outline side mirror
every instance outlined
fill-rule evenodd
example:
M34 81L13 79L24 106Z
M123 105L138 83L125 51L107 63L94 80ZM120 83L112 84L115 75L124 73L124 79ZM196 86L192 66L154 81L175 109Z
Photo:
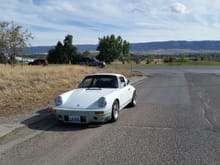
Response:
M127 80L127 84L130 84L130 80Z

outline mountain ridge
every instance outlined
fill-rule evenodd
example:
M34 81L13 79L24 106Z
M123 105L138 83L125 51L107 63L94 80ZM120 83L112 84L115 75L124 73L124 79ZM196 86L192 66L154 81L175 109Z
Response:
M168 50L173 50L173 49L181 51L182 50L201 51L220 51L220 40L212 41L214 40L194 41L188 41L180 40L178 41L166 41L148 42L132 43L130 44L130 48L131 52L140 52L149 51ZM26 54L45 54L47 53L49 49L53 48L55 46L33 46L31 47L26 48L22 51ZM80 52L87 51L96 51L97 45L98 44L80 44L78 45L74 45L76 46L78 51Z

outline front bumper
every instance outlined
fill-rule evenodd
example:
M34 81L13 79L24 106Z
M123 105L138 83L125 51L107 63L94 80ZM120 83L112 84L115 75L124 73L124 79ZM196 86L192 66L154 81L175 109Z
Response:
M57 109L55 109L56 117L58 120L67 123L80 123L84 124L91 123L101 123L106 122L110 120L111 120L111 111L95 110L67 110L61 109L63 110ZM102 114L96 114L94 113L98 111L99 113L100 111L105 112Z

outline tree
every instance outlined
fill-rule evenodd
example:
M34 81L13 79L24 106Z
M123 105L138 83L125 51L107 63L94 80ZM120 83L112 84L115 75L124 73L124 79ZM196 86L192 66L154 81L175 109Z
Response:
M151 64L154 60L154 56L153 55L149 55L147 58L146 64Z
M7 59L5 55L2 53L0 53L0 63L2 64L6 64L7 63Z
M128 42L124 40L119 36L117 38L113 35L109 36L104 36L103 38L99 38L99 43L97 49L99 52L97 59L102 60L100 61L105 61L106 63L110 63L122 56L124 53L127 54L129 53L130 49L129 43ZM125 44L124 46L122 45Z
M201 61L208 61L208 56L204 55L203 54L200 58Z
M59 40L55 48L50 49L48 53L47 59L49 63L58 64L59 64L63 63L64 59L64 56L62 55L63 53L63 46L61 42Z
M178 62L183 63L190 61L184 56L181 56L179 60L178 61Z
M0 52L4 51L7 47L7 37L6 36L7 32L7 28L9 24L10 23L4 22L0 22Z
M22 49L30 45L29 40L29 39L33 39L33 37L31 33L29 33L27 29L23 30L23 27L14 23L14 22L9 23L7 22L0 22L0 50L2 51L6 50L9 55L11 63L13 64L15 62L15 58L19 53Z
M130 43L125 40L123 42L122 48L122 52L124 57L128 57L130 53Z
M77 59L77 48L72 44L73 36L71 35L67 35L64 40L64 44L62 44L59 40L55 48L50 49L48 53L47 59L49 63L58 64L63 64L76 63Z
M122 49L122 53L119 59L123 64L125 63L125 59L128 60L128 56L130 59L129 54L130 56L130 43L125 40L123 42Z
M164 63L171 63L175 62L175 58L172 56L166 56L164 59Z
M135 56L134 58L133 56L133 60L136 64L140 64L141 60L141 58L137 56Z
M64 55L66 58L66 62L69 63L76 63L77 49L72 43L73 39L73 36L71 35L67 35L64 40L64 48L63 46L64 50L64 54L66 55Z

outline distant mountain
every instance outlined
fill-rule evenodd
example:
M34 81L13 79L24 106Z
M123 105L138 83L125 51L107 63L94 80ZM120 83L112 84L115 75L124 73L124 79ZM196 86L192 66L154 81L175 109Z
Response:
M219 51L220 49L220 41L165 41L163 42L155 42L143 43L139 43L131 44L131 50L134 51L144 51L161 50L180 49L186 50L207 51Z
M23 53L26 54L44 54L48 53L49 50L55 47L53 46L35 46L31 47L28 47L24 49L23 48ZM86 45L76 45L77 49L77 51L81 52L89 50L87 51L95 51L97 47L97 45L93 45L89 44L91 45L87 44L88 45L84 44Z
M220 41L165 41L161 42L155 42L135 43L131 43L131 51L134 52L154 51L165 50L174 50L179 51L183 50L198 51L220 51ZM26 54L43 54L47 53L49 49L53 48L55 46L34 46L36 47L31 47L25 48L23 52ZM97 45L93 44L95 45L89 44L91 45L86 44L84 45L76 45L78 51L81 52L88 50L89 51L96 51Z
M28 47L23 49L23 53L26 54L47 54L50 49L54 47L55 46L34 46L32 47Z

